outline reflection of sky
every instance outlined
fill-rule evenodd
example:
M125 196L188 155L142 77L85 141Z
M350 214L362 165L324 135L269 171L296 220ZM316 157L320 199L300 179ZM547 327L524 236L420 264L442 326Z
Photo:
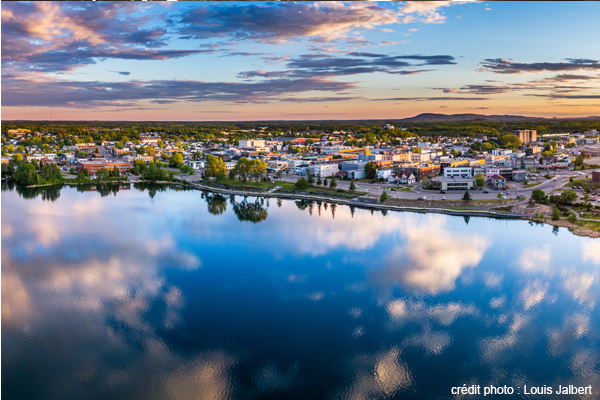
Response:
M134 189L103 198L97 193L63 189L58 201L22 200L14 190L2 193L2 388L22 398L38 398L41 391L60 398L96 396L162 398L245 398L284 391L302 398L326 395L336 398L387 398L403 392L430 399L445 396L450 387L465 383L494 384L600 384L597 299L600 258L597 241L521 221L502 221L434 215L378 212L315 203L302 210L292 201L264 200L269 217L261 222L238 221L228 197L224 214L212 216L200 192L158 192L153 199ZM36 385L21 384L36 375Z

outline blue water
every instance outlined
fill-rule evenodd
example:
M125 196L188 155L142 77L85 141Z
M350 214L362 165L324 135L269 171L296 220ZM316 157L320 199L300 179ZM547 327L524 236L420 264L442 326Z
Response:
M7 399L451 399L452 386L513 386L515 394L491 398L553 398L523 395L524 386L592 385L594 395L560 395L555 398L595 398L600 390L600 319L595 304L600 292L600 240L574 236L565 229L521 221L373 211L332 204L223 196L151 186L117 190L74 188L30 191L2 183L2 398Z

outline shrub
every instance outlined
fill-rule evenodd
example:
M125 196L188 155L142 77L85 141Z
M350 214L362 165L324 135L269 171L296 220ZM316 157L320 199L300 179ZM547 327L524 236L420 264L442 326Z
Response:
M567 218L567 220L571 223L575 223L577 222L577 218L575 214L571 213Z
M296 183L295 182L295 187L298 189L307 189L309 185L309 182L304 177L300 177Z
M387 193L385 192L387 191L383 191L380 198L380 202L384 202L388 197Z
M554 207L552 213L552 220L555 221L559 220L560 219L559 210L557 207Z

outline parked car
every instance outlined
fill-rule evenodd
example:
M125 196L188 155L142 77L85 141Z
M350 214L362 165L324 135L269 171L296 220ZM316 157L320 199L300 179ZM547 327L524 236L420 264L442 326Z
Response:
M440 193L442 194L446 194L446 191L445 190L441 190Z
M485 194L489 193L489 191L485 190L482 192Z
M446 197L444 196L443 195L442 200L446 200Z

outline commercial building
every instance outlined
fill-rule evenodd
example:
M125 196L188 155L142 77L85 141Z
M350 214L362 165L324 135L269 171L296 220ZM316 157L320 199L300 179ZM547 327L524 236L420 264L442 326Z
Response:
M596 183L600 183L600 171L593 171L592 174L592 182Z
M429 153L411 153L411 162L415 162L419 163L432 161L431 160L431 154Z
M101 161L79 161L77 164L77 171L82 173L84 169L87 169L89 175L95 175L99 169L107 168L112 169L116 167L119 171L120 174L127 172L131 169L131 163L124 163L110 162L103 160Z
M537 140L537 131L535 130L517 130L513 131L514 135L519 137L520 140L524 143L532 142L536 142Z
M78 143L80 144L76 144L75 147L76 151L81 151L91 153L95 152L97 148L95 143Z
M434 177L431 181L433 188L439 190L467 190L475 188L475 179L471 178L451 177Z
M429 165L423 166L419 165L405 166L395 166L395 173L400 174L406 173L413 174L417 180L417 181L421 181L424 177L431 178L439 174L440 172L440 164Z
M337 164L318 164L313 166L313 174L316 176L325 177L329 177L336 174L339 170L339 168Z
M446 177L453 177L472 178L473 176L473 168L469 167L446 167L443 171L443 176Z

